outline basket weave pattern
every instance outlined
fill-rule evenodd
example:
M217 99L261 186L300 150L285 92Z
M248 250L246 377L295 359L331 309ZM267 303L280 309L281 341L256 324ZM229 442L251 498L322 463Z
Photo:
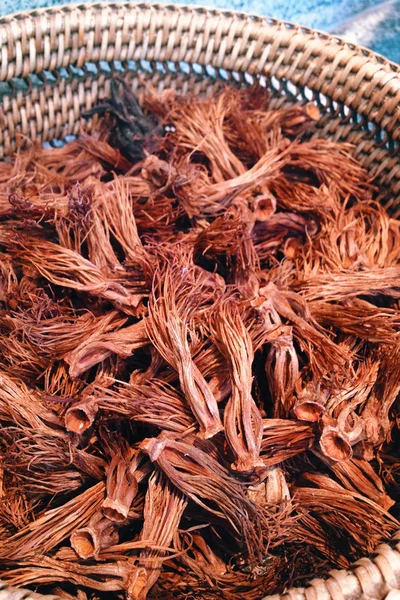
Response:
M315 99L324 115L315 134L353 143L360 160L386 189L389 204L397 206L400 193L400 173L398 157L400 130L400 72L398 66L369 51L316 31L271 19L193 7L124 3L112 4L102 3L60 7L6 17L0 20L0 82L5 91L0 112L0 156L9 154L15 147L16 132L45 141L78 133L80 125L80 114L106 95L113 70L129 71L135 87L140 83L139 74L157 88L174 87L183 92L190 89L196 92L210 90L220 80L225 78L237 84L250 83L257 76L264 75L278 98L290 101L300 98Z
M392 212L398 211L400 192L400 67L369 51L323 33L272 19L194 7L125 3L102 3L60 7L0 18L0 158L15 151L18 134L42 141L68 140L68 136L77 135L82 125L81 114L109 94L109 82L114 72L123 73L135 90L147 82L159 90L172 87L181 92L210 93L224 81L234 85L248 85L257 79L272 90L274 104L313 100L322 114L315 136L352 143L359 159L386 192L381 198ZM400 532L391 546L382 543L373 559L362 559L349 571L333 571L327 580L313 580L306 589L291 590L282 596L272 596L269 600L400 600L400 588ZM30 592L10 590L0 586L0 600L41 597Z

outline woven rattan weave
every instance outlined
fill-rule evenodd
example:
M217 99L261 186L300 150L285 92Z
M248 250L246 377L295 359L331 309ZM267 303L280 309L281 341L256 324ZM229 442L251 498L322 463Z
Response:
M80 115L108 94L112 72L123 73L135 90L147 83L158 89L173 87L182 92L210 93L224 81L232 85L250 85L256 78L272 91L274 104L314 100L322 115L315 135L353 143L358 158L385 191L383 200L393 213L398 210L400 191L400 67L369 51L323 33L272 19L187 6L122 3L98 3L67 6L8 16L0 20L0 156L5 157L15 150L19 135L57 144L78 133L83 124ZM332 572L326 581L314 580L307 589L292 590L285 595L271 597L295 600L394 600L400 596L400 545L398 537L391 547L382 544L373 559L363 559L349 572ZM0 586L0 599L38 597L33 594L11 591Z

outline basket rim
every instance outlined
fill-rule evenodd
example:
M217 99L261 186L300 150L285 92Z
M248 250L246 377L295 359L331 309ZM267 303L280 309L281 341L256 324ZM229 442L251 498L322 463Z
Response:
M20 21L32 19L37 17L78 10L102 9L141 8L176 12L197 13L201 16L205 13L215 16L230 18L235 17L242 19L250 19L254 22L264 23L270 26L283 26L301 34L316 35L319 39L333 41L339 46L356 54L360 54L366 57L373 58L379 63L388 67L400 75L400 65L365 46L353 43L340 36L318 29L305 26L289 21L280 19L267 15L259 15L255 13L244 11L214 8L206 5L164 2L134 2L129 1L83 2L64 3L59 5L14 12L0 17L0 26L8 24L15 20Z
M392 113L387 117L400 134L398 126L400 91L400 66L368 48L349 42L338 36L305 26L267 16L261 16L241 11L219 9L198 5L177 4L153 2L118 2L114 1L66 4L17 12L0 17L0 44L4 41L4 46L18 36L19 30L26 26L27 37L36 37L35 22L40 26L40 19L56 20L55 16L74 12L87 13L98 11L104 13L123 10L134 11L140 9L167 15L187 15L217 18L228 23L234 20L240 23L259 26L264 31L273 30L278 31L286 29L307 41L312 40L321 48L326 47L331 53L345 51L354 59L361 58L367 63L372 62L375 69L368 84L372 90L371 95L375 91L376 81L372 81L372 77L381 78L385 97L379 100L379 109L381 109L387 98L392 101ZM388 181L393 175L393 171L397 170L398 156L396 155L391 163L392 157L385 158ZM389 98L386 86L390 85L392 80L396 83L393 96ZM363 73L360 74L355 93L359 94ZM362 139L358 142L362 148L371 141ZM10 116L9 123L13 120L11 108L7 108ZM346 78L351 78L352 74L344 69ZM21 56L18 56L18 69L21 65ZM17 113L19 107L16 101L14 107ZM274 599L288 598L287 594ZM361 71L357 63L356 72ZM381 119L376 118L379 126ZM367 95L367 101L372 99ZM346 571L342 577L347 577ZM25 123L28 118L24 115ZM2 108L0 104L0 117ZM371 160L375 160L374 155Z

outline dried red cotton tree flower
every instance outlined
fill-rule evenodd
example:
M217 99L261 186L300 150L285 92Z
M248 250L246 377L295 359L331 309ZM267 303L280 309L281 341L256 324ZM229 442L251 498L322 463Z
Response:
M141 445L142 450L148 454L151 461L157 464L171 482L189 498L208 512L226 521L237 538L244 542L251 557L257 556L262 546L261 528L262 522L262 515L257 509L246 497L240 483L231 478L226 470L213 458L195 446L182 442L175 441L166 437L147 439Z
M254 357L254 352L251 338L241 317L240 311L237 302L233 299L224 301L219 304L213 317L214 341L230 365L232 385L231 395L224 410L224 429L226 438L235 456L235 461L232 468L242 472L250 472L264 464L259 456L262 436L262 417L251 394L252 382L251 368Z
M193 267L178 263L156 273L155 278L153 292L150 298L149 311L149 317L146 324L148 334L152 342L163 357L178 373L182 390L200 426L200 431L205 438L211 437L223 429L216 400L212 393L211 388L194 362L190 346L190 338L195 336L193 321L205 310L207 305L211 300L211 290L207 288ZM190 278L194 278L194 284L189 284Z
M297 354L293 340L292 327L281 325L272 331L269 337L271 348L269 352L265 366L266 372L274 402L274 416L279 417L287 417L292 407L292 394L299 378L299 363ZM296 413L297 418L301 417Z
M119 536L114 524L111 520L107 518L100 512L93 515L86 527L75 530L71 536L71 546L83 560L93 557L98 559L100 550L107 548L118 543Z
M263 434L261 444L261 456L263 461L266 466L272 466L278 464L311 448L315 442L316 438L316 432L310 425L303 422L289 419L263 419Z
M139 484L145 480L151 471L151 466L144 454L137 449L123 448L121 452L118 447L110 448L112 457L111 461L106 470L107 479L106 482L106 494L102 506L103 514L109 519L117 524L128 522L131 514L131 508L139 494Z
M104 483L100 482L89 488L65 504L47 511L39 518L22 529L16 534L5 541L0 548L0 556L5 559L12 560L20 560L26 557L34 557L39 553L44 554L54 548L71 534L75 529L87 523L100 506L104 495Z
M142 540L151 540L150 548L141 552L138 567L141 572L129 590L130 595L132 599L145 600L148 593L158 579L167 554L161 548L168 548L177 532L182 516L187 504L184 495L172 487L159 472L154 472L150 478L144 506L144 524L141 536Z
M93 366L104 361L113 354L126 358L132 355L134 351L148 345L149 341L146 328L146 321L143 319L136 323L109 333L100 331L92 334L88 339L81 343L76 345L73 350L64 356L64 360L68 363L71 377L76 377L80 376Z
M299 420L311 422L315 422L319 420L325 409L326 404L330 394L328 389L321 388L321 384L317 384L312 380L306 383L304 387L298 384L296 391L296 395L293 406L293 412Z

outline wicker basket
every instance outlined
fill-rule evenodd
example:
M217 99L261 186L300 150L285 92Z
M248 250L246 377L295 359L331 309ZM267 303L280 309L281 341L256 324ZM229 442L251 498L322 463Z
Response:
M385 192L382 199L395 214L398 209L400 192L400 67L369 51L323 33L273 19L186 6L124 3L100 3L67 6L8 16L0 20L0 157L8 156L15 148L18 134L56 144L78 133L82 124L80 115L109 93L110 78L114 72L124 73L135 90L148 81L157 89L172 87L182 92L211 93L224 81L234 85L250 85L257 77L261 84L271 88L275 105L297 101L315 101L322 114L315 135L353 143L360 162L375 176ZM313 580L306 589L293 590L269 599L314 600L400 600L400 532L391 545L381 544L372 558L359 560L350 571L332 571L326 580ZM0 600L41 597L30 592L5 588L0 586Z

